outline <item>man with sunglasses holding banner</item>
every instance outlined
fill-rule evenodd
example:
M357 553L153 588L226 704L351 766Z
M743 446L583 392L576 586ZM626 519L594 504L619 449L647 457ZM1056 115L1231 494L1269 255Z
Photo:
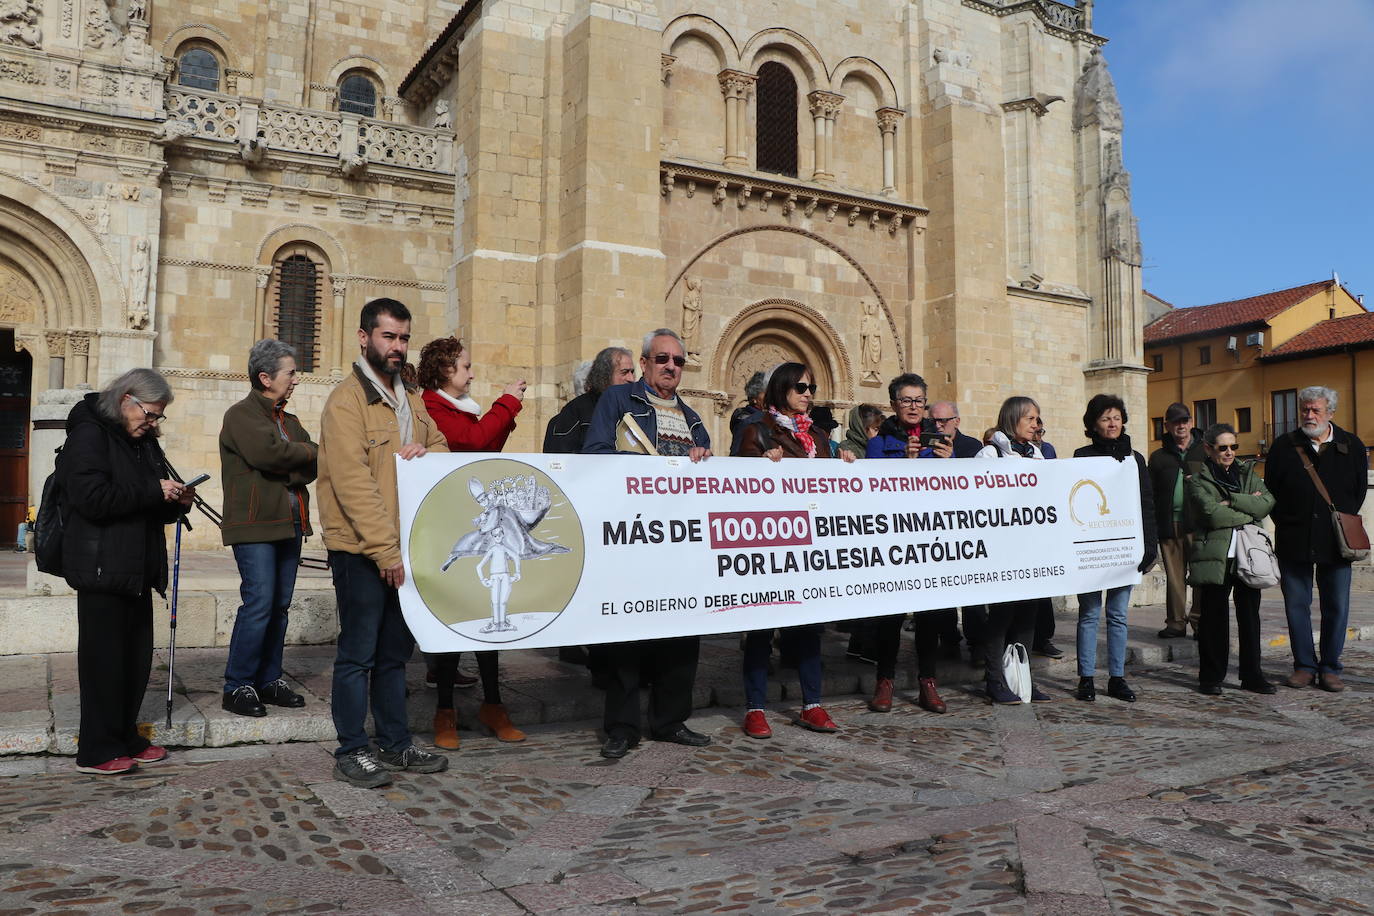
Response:
M695 463L710 457L710 438L699 416L677 396L687 352L678 333L662 327L645 336L641 350L641 380L608 388L597 404L583 448L585 454L630 454L684 457ZM640 686L642 673L652 672L649 732L653 739L697 747L709 745L711 739L688 728L685 723L692 713L692 697L699 652L698 636L613 643L608 646L610 668L605 702L603 758L618 759L640 742Z

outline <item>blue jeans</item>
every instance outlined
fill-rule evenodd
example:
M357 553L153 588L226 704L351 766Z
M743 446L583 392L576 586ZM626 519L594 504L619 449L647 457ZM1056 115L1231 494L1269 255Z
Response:
M1343 669L1340 659L1346 637L1349 612L1351 566L1347 563L1298 563L1280 561L1280 584L1283 595L1295 670L1340 674ZM1315 652L1311 615L1314 568L1320 606L1320 661Z
M1112 677L1123 677L1127 634L1127 613L1133 586L1127 585L1106 590L1106 599L1108 674ZM1076 651L1079 677L1095 677L1097 653L1097 638L1100 612L1103 606L1102 591L1078 594L1079 603Z
M821 627L810 625L781 629L781 651L784 656L794 656L797 664L803 704L816 704L820 702L822 685L822 665L820 647ZM774 630L749 631L746 636L743 669L747 709L765 709L767 697L767 668Z
M335 589L340 629L333 672L331 709L339 743L335 753L338 758L369 746L365 725L370 699L378 746L387 751L402 751L413 743L407 724L405 666L413 651L413 638L402 615L397 590L384 584L375 563L363 555L331 550L327 553Z
M234 544L232 548L241 579L240 592L242 602L235 619L225 672L225 693L231 692L243 686L261 687L281 678L284 641L303 540L298 534L291 538L269 542Z

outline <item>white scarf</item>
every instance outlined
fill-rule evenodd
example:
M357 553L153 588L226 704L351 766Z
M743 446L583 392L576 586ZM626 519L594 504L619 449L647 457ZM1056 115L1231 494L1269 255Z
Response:
M445 399L457 409L475 416L480 416L481 412L480 405L469 395L465 395L461 398L456 398L440 388L434 391Z
M398 373L392 377L392 385L384 384L372 366L365 358L360 356L355 363L374 386L388 405L396 412L400 437L399 445L403 446L410 443L413 437L413 419L412 410L404 384Z

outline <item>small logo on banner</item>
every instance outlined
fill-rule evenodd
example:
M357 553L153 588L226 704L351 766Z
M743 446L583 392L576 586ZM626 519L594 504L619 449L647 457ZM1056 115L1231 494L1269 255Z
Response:
M541 631L560 615L577 589L583 569L584 551L581 523L570 501L553 480L535 466L509 459L492 459L475 462L450 473L427 493L415 515L409 542L411 568L416 587L431 613L449 628L469 638L492 643L514 643Z
M1074 484L1070 491L1068 500L1070 517L1075 524L1084 529L1095 530L1115 528L1128 528L1134 526L1134 519L1113 517L1113 512L1104 489L1097 481L1089 479L1081 479Z

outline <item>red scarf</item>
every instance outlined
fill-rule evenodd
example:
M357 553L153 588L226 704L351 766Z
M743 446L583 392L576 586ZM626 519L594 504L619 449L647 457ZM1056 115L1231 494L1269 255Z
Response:
M806 414L799 414L794 417L788 417L782 414L770 405L768 411L778 425L792 433L805 450L808 458L814 458L816 454L816 446L815 441L809 431L813 423L812 418Z

